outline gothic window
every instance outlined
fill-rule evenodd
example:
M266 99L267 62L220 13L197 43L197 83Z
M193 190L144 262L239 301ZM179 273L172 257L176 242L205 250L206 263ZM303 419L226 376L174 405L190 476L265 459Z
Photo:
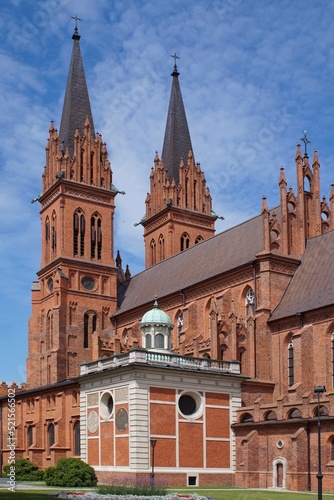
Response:
M98 214L95 213L92 217L91 220L91 258L93 259L97 258L99 260L101 259L102 243L102 234L101 219Z
M197 236L195 240L195 244L197 244L202 241L203 241L203 237L200 235L198 236Z
M255 294L252 288L248 288L248 289L245 296L245 304L246 316L248 316L252 313L254 313L255 307Z
M48 442L50 448L55 442L55 427L53 423L50 423L49 427L48 428Z
M32 446L33 442L33 426L29 426L27 430L27 437L28 447Z
M47 350L48 350L52 349L53 345L53 315L51 311L49 311L47 315L46 322L47 320L47 331L46 346Z
M268 421L277 420L277 416L275 412L274 411L270 411L266 413L264 420Z
M84 314L84 336L83 347L88 349L89 345L89 339L93 332L95 332L97 328L97 315L93 312L88 312Z
M288 344L288 384L290 388L294 383L294 350L293 339L291 339Z
M187 233L183 233L180 240L180 247L181 251L183 251L188 248L189 248L190 242L190 238L188 234Z
M180 336L180 334L183 330L184 321L183 318L183 313L182 311L178 313L177 320L177 327L178 333Z
M56 236L56 231L57 217L55 212L53 212L52 217L51 236L51 246L53 254L55 254L56 250L56 243L57 245Z
M74 213L73 220L73 250L74 256L84 256L85 229L85 218L80 209Z
M158 333L155 337L155 347L158 348L164 348L164 336L162 334Z
M159 247L159 260L161 261L165 259L165 244L163 235L161 234L159 237L158 241Z
M80 422L81 421L77 420L74 425L73 431L74 433L74 455L76 456L80 456L81 451L80 448Z
M156 263L156 243L154 239L152 239L150 243L151 255L151 265L157 264Z

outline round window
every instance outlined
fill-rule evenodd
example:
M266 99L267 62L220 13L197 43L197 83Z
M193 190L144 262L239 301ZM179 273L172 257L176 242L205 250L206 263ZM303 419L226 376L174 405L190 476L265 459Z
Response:
M187 392L180 395L178 402L178 407L181 414L186 417L198 418L202 414L203 410L202 397L197 393L191 392Z
M101 399L100 404L101 415L103 419L109 419L113 413L114 405L113 399L112 395L108 392L107 392L102 395Z
M93 290L95 287L95 280L92 278L88 276L86 276L82 278L81 283L84 289L85 288L87 290Z

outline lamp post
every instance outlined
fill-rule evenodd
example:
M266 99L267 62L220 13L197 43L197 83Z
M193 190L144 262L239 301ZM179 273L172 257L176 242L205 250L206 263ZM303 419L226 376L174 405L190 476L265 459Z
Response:
M156 438L152 438L154 437L150 438L150 445L152 450L152 454L151 465L152 466L151 473L151 479L153 484L154 480L154 451L156 444L157 441Z
M318 411L317 409L318 423L317 429L318 437L318 471L317 475L318 483L318 500L322 500L322 480L323 476L321 468L321 439L320 416L320 396L326 391L326 387L324 386L315 386L314 388L314 392L317 396L318 402Z

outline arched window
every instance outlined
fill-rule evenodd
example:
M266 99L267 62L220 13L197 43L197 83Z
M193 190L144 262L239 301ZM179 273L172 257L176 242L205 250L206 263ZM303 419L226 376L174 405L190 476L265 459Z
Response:
M328 410L326 406L320 405L319 410L319 416L321 417L326 416L330 415L329 414ZM317 405L314 411L314 416L317 417L318 417L318 407Z
M85 242L85 218L80 209L74 213L73 220L73 252L74 256L84 256Z
M45 241L48 242L49 242L50 238L50 221L48 216L45 221Z
M270 411L266 413L264 419L266 421L272 421L277 420L277 416L275 412L274 411Z
M155 347L158 348L164 348L164 337L161 333L157 333L155 337Z
M202 240L203 242L203 238L200 234L199 236L197 236L195 240L195 244L197 244L201 242Z
M293 419L302 418L302 414L300 410L297 408L295 408L289 411L288 417L289 419Z
M158 241L159 249L159 260L161 261L165 259L165 244L163 235L161 234L159 237Z
M290 339L290 340L288 344L288 384L290 388L294 383L294 350L293 339Z
M156 243L154 239L152 239L150 243L151 255L151 265L155 265L156 263Z
M73 431L74 433L74 455L76 456L80 456L81 452L80 445L80 422L81 421L77 420L74 425Z
M188 248L189 248L190 242L190 238L188 234L187 233L183 233L180 240L180 250L183 251Z
M97 327L97 315L93 312L86 312L84 315L84 340L83 345L84 343L84 348L88 348L89 346L89 338L92 334L92 333L96 331Z
M57 238L56 234L57 234L56 230L57 226L57 218L55 210L52 215L51 237L51 246L53 255L55 255L57 243Z
M245 308L246 316L248 316L253 313L254 313L255 309L255 294L252 288L250 287L249 287L246 293L245 298Z
M93 259L97 258L99 260L101 259L102 245L102 224L101 219L98 214L95 213L91 218L91 258Z
M145 343L146 343L145 347L147 348L151 348L152 346L152 338L150 334L146 334L145 339Z
M241 415L240 419L240 423L247 423L254 422L254 420L253 416L249 413L245 413Z
M53 315L52 311L49 311L47 315L46 322L47 320L47 332L46 345L46 349L49 350L53 348L53 341L54 343L53 334L53 323L54 325L53 319Z
M84 165L83 167L84 159L84 149L81 149L80 160L80 182L83 182L84 180L83 171L84 173Z
M50 423L49 427L48 428L48 442L50 448L55 442L55 427L53 423Z
M330 451L331 455L330 457L331 461L334 461L334 436L333 436L330 441Z

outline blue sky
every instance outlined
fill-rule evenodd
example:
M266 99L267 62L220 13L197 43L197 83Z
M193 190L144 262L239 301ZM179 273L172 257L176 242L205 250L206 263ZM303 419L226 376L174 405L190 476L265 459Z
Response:
M51 119L59 129L63 99L72 47L73 15L77 14L83 21L79 23L80 41L96 131L101 132L108 148L115 185L127 194L116 198L115 246L134 275L143 269L144 246L141 226L133 226L145 214L145 199L149 186L149 175L156 149L161 154L173 65L172 53L177 52L181 87L196 161L200 162L210 188L215 212L226 219L217 223L217 233L260 213L262 196L266 194L270 208L279 203L278 179L280 166L284 166L288 184L295 190L295 149L305 129L311 143L308 150L310 157L317 148L321 164L321 195L329 196L330 184L334 182L333 166L334 158L334 2L329 0L158 0L8 0L0 4L0 140L0 207L2 215L0 229L0 265L2 278L0 288L0 380L21 382L25 380L25 360L27 353L27 326L30 313L30 289L40 265L40 223L38 203L30 204L41 190L41 177L45 160L45 147Z

